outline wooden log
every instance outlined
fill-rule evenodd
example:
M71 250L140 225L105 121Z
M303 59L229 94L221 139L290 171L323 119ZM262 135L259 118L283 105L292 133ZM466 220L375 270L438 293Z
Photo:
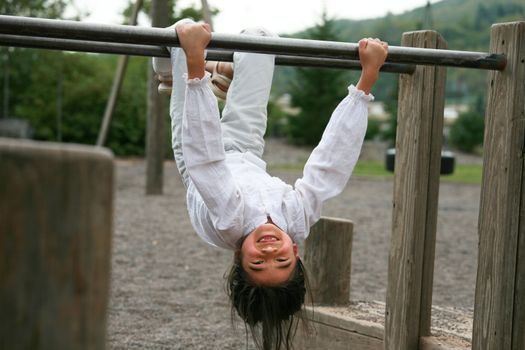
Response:
M430 319L438 197L439 189L440 160L443 128L444 94L446 72L445 68L419 66L413 75L400 75L400 81L394 186L392 233L389 258L389 270L386 303L385 350L414 350L418 348L419 336L430 335ZM446 44L443 38L435 31L420 31L403 34L402 45L407 46L429 48L445 48Z
M353 223L348 220L322 217L313 227L305 243L305 266L309 274L310 284L314 303L321 305L343 305L349 303L350 287L351 260L353 229Z
M507 67L503 72L489 73L487 105L485 120L484 151L484 159L481 189L480 212L478 221L479 247L473 330L473 350L521 350L525 349L525 186L524 178L525 122L525 22L515 22L494 25L491 30L490 52L504 53L507 57Z
M113 194L113 157L109 152L100 148L0 139L0 349L96 349L105 349L106 318L109 295Z

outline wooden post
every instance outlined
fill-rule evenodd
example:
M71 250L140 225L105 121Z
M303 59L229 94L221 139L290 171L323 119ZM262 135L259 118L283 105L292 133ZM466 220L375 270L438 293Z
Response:
M312 228L310 233L305 243L305 266L309 274L311 291L313 300L316 304L323 305L344 305L349 303L350 287L351 260L353 229L353 223L348 220L329 218L321 218Z
M505 71L489 73L487 104L485 122L483 175L481 188L480 211L478 224L479 236L479 248L473 331L473 349L510 350L525 350L525 184L524 180L525 124L525 21L492 25L490 52L506 54L508 62Z
M42 349L46 350L63 349L105 349L106 315L109 296L111 242L113 203L113 158L110 153L100 148L0 139L0 334L0 349Z
M104 146L112 117L122 85L128 62L129 56L125 55L119 57L114 77L112 86L105 110L101 126L96 143L97 146ZM136 25L139 12L143 4L143 0L136 0L129 22L130 25Z
M148 72L148 95L147 106L148 110L147 119L146 152L146 194L150 195L163 194L163 164L165 152L165 125L164 121L167 117L165 105L166 100L165 96L158 94L158 83L150 61ZM152 27L166 27L170 25L169 20L169 15L170 11L167 0L153 0L151 6Z
M388 282L386 302L385 349L392 350L417 350L420 336L430 335L430 319L438 195L443 125L444 95L446 71L443 67L419 66L413 75L400 75L400 82L394 187L392 235L390 249ZM402 45L407 46L427 48L446 48L446 42L436 31L417 31L403 34Z

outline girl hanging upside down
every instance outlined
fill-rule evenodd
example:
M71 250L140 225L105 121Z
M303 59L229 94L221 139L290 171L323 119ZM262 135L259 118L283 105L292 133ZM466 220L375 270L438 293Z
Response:
M303 176L292 186L266 173L266 165L262 158L267 117L267 108L274 68L274 56L248 53L235 53L233 64L225 62L205 62L205 50L211 38L209 25L183 20L174 25L181 48L169 48L172 59L154 58L153 65L162 82L160 89L170 89L169 76L173 77L170 108L172 124L172 142L176 163L187 191L187 206L192 225L199 236L210 245L234 251L234 262L227 280L229 297L235 310L249 328L258 347L266 349L290 349L298 320L297 314L304 304L306 289L306 274L298 252L297 243L307 238L310 228L320 217L322 203L343 191L358 158L367 126L367 103L374 98L370 93L387 54L387 44L376 39L362 39L359 43L359 53L363 72L357 84L348 86L348 94L335 109L319 144L313 151L305 165ZM265 29L255 28L243 31L247 35L276 36ZM226 100L221 119L216 95ZM261 335L256 330L259 324L263 327Z

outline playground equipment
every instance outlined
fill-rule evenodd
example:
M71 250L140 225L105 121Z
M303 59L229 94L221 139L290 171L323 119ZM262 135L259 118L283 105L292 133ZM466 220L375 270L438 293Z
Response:
M418 66L413 74L400 76L394 184L393 213L385 318L385 324L376 324L317 310L312 319L318 328L318 338L298 337L299 347L306 349L391 349L466 349L432 336L430 324L440 165L441 155L445 78L446 70L442 67L426 67ZM524 195L525 85L525 22L492 25L490 52L505 54L507 61L506 70L489 72L484 145L484 159L478 230L479 234L478 266L475 298L472 349L509 349L516 350L525 348L525 308L522 300L525 295L525 234L520 220L525 214L523 201ZM402 45L444 49L446 43L438 33L431 31L404 33ZM311 265L324 264L319 259Z
M18 36L63 39L79 41L79 46L86 46L82 51L88 51L90 44L97 53L105 47L112 51L120 46L119 53L167 57L166 47L179 45L174 29L127 26L123 25L95 24L72 21L9 16L0 16L0 33ZM302 39L263 37L258 36L212 33L212 38L208 48L232 51L245 51L290 56L300 56L349 60L358 60L358 44ZM386 63L404 63L501 70L505 69L506 59L503 55L474 52L433 49L425 49L390 46ZM60 45L62 40L49 40L47 48L63 49ZM21 39L15 37L11 42Z
M445 50L446 42L436 31L423 31L404 33L401 47L390 47L387 63L406 69L415 68L412 73L400 75L393 208L393 215L385 325L372 325L346 320L346 328L326 321L338 317L317 313L313 319L320 331L317 339L299 338L302 348L373 350L458 349L431 335L430 320L443 119L446 66L485 69L489 70L484 149L484 160L479 221L479 247L472 349L524 350L525 344L525 235L521 218L525 217L524 193L525 85L525 21L493 25L489 53L468 52ZM0 34L22 36L43 42L49 37L49 48L74 50L74 44L81 51L125 50L117 52L131 54L132 50L153 50L165 56L163 46L178 46L173 30L101 25L74 22L0 16ZM250 37L237 35L212 34L211 50L244 51L276 54L280 57L298 57L297 65L304 59L348 61L357 59L357 44L339 43L295 39ZM318 264L325 267L314 271L314 299L333 304L338 298L317 286L338 281L339 303L344 303L348 290L350 261L339 272L323 258ZM7 177L11 191L0 197L1 208L8 213L21 188L11 187L11 182L31 182L31 173L14 176L15 167L2 167L2 179ZM330 254L349 257L351 246L348 240L349 225L340 224L346 227L343 242L330 248ZM320 256L327 256L329 234L316 238L315 228L311 240L319 239L315 249L326 246ZM44 162L34 150L25 155L16 155L30 162ZM33 213L29 202L20 206L21 212ZM79 213L67 212L62 215L75 221ZM110 212L110 202L104 201L102 207ZM48 174L40 183L45 185L52 177ZM315 261L316 254L310 251L308 260ZM1 295L0 306L11 295ZM71 189L62 187L56 193L66 193ZM0 146L0 160L7 149ZM22 45L34 45L12 37ZM16 221L24 216L7 215ZM2 237L10 237L8 230Z

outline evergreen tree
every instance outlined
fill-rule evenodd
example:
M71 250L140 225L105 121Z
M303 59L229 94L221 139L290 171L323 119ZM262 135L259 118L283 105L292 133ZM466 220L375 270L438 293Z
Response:
M299 107L301 111L298 115L289 117L289 135L293 142L299 144L314 145L319 142L323 132L332 112L339 102L347 93L346 89L348 78L347 72L343 70L325 69L297 68L295 74L295 78L291 84L290 95L291 93L291 102L294 107ZM310 30L307 35L309 39L332 41L338 41L338 37L334 28L334 21L323 14L321 23Z

